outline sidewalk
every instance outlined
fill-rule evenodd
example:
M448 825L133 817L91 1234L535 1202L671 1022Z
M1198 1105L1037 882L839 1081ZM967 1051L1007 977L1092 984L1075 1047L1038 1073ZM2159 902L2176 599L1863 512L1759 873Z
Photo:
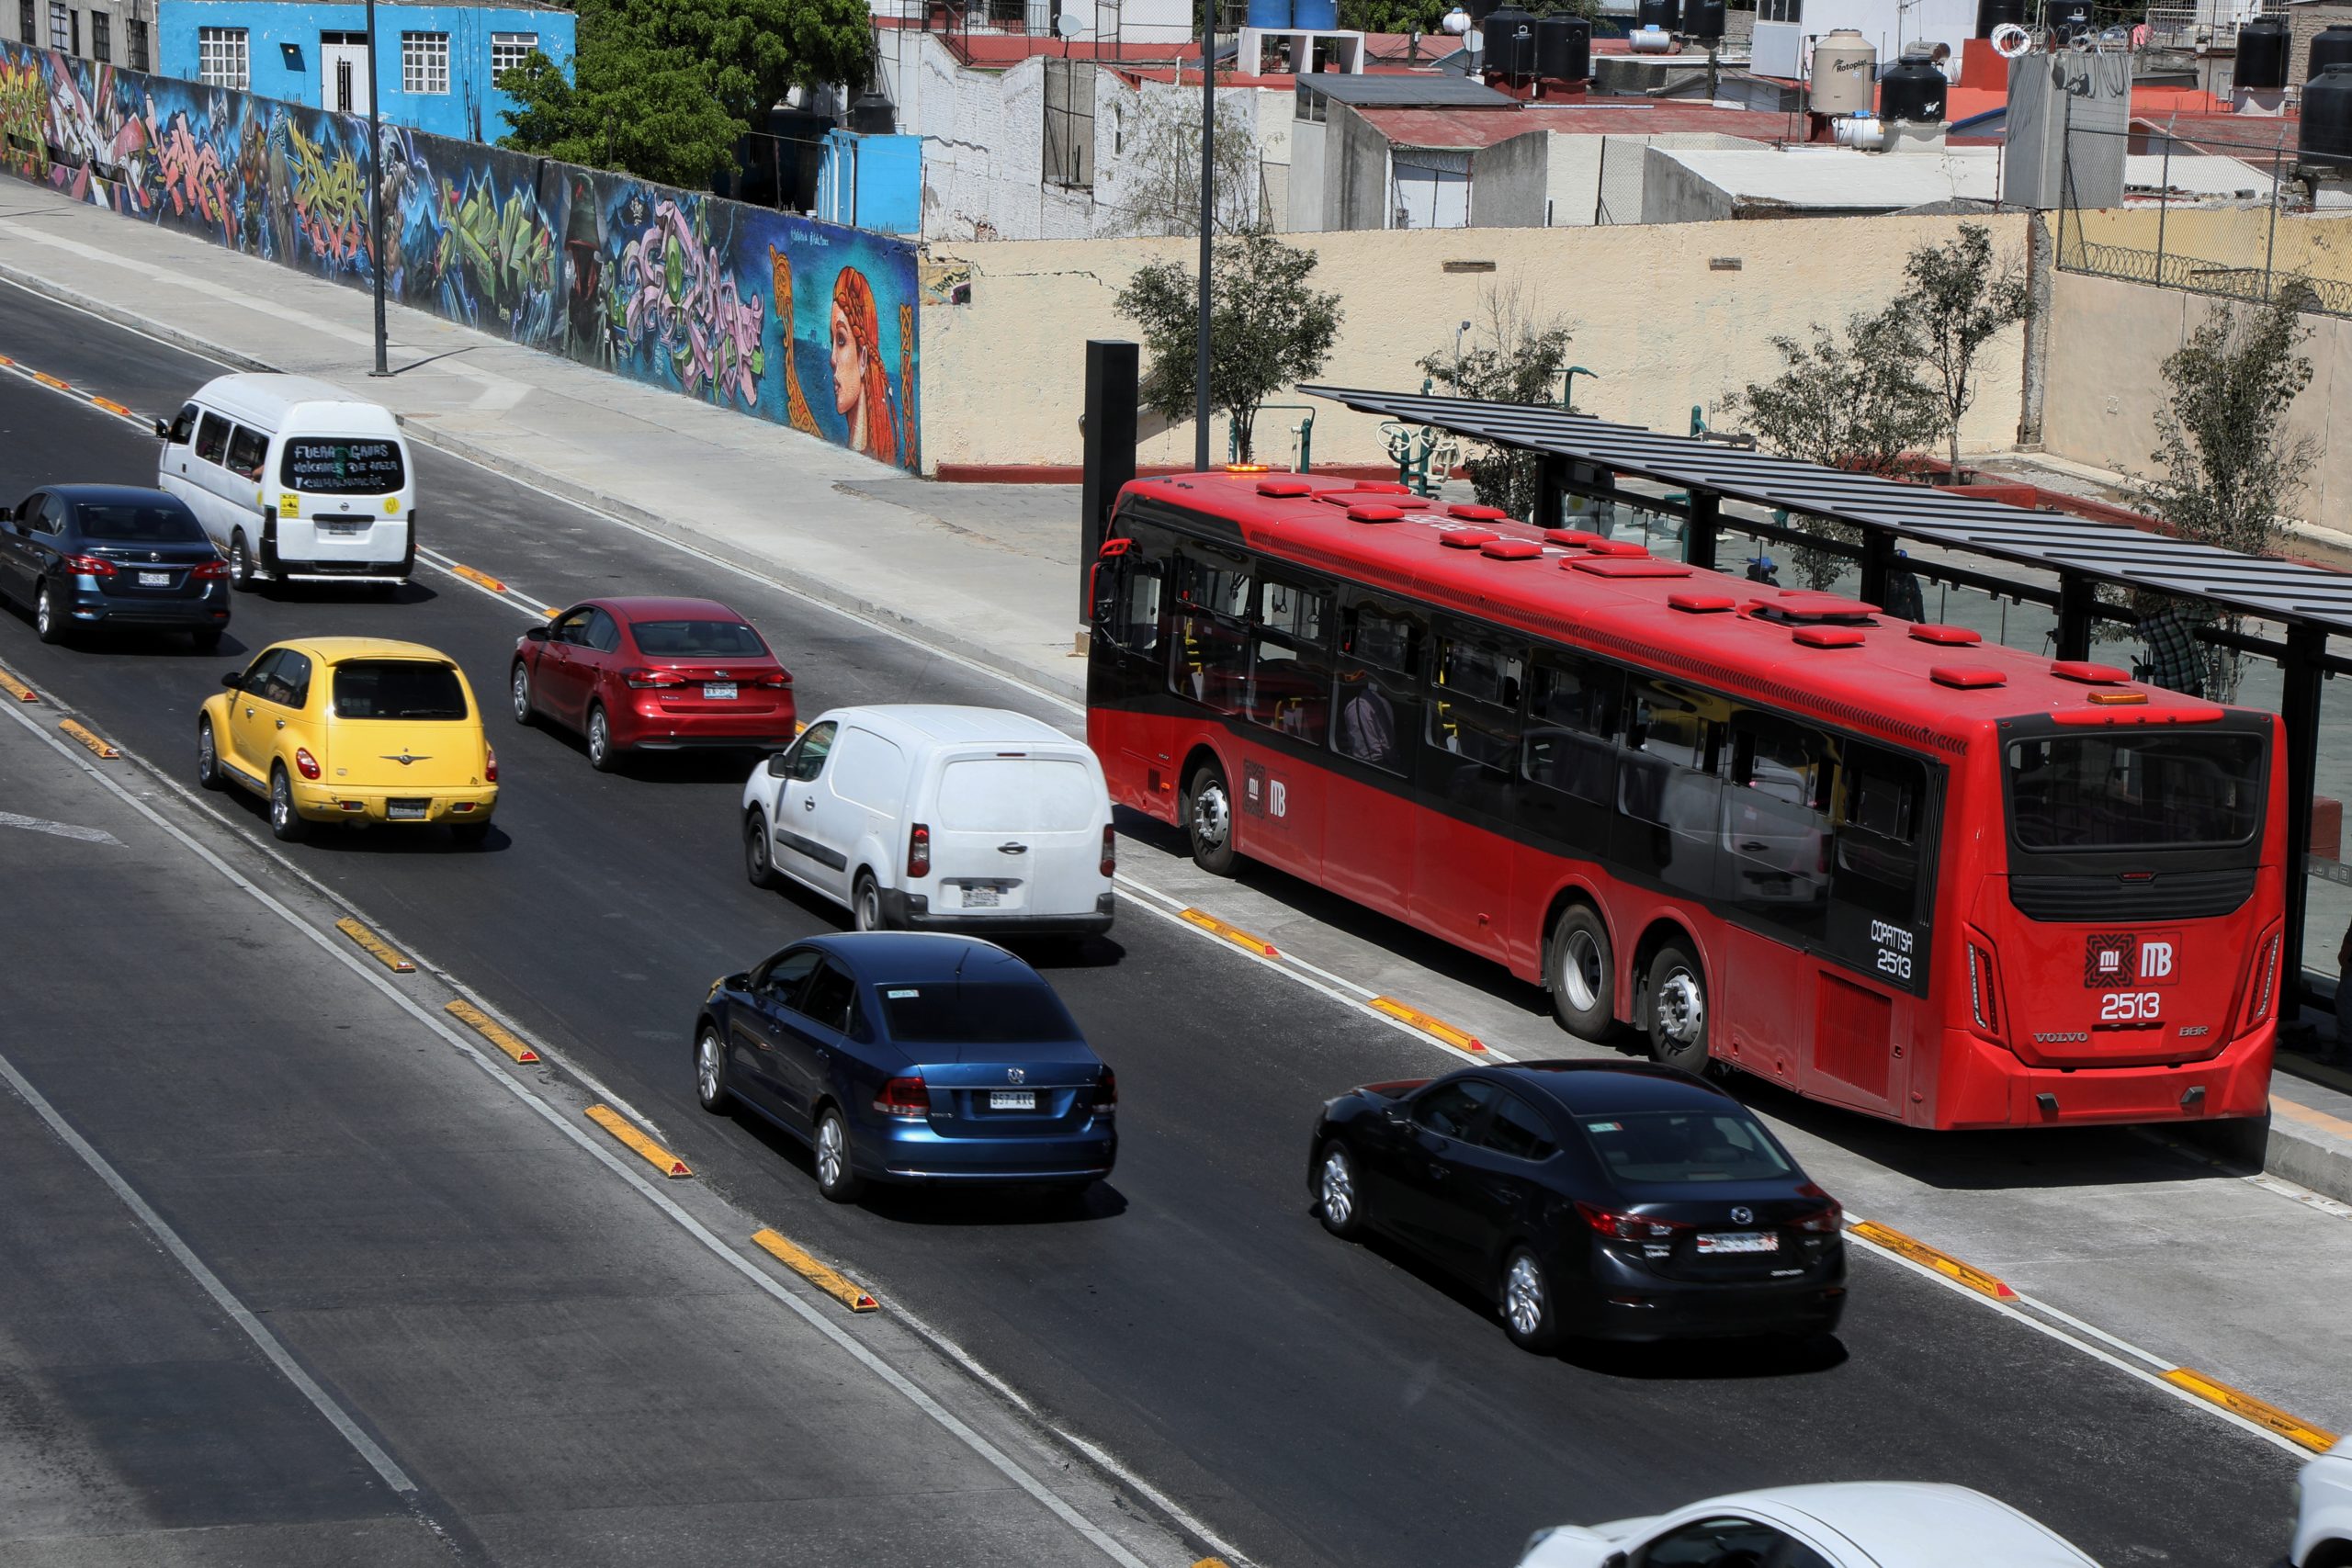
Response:
M0 183L0 278L233 366L310 374L395 409L412 437L699 549L1064 697L1083 697L1083 661L1077 657L1077 488L944 484L921 479L797 433L532 351L395 305L388 310L391 378L371 378L370 297L8 179ZM2228 1151L2329 1196L2352 1202L2352 1092L2281 1073L2267 1148ZM1473 1025L1485 1010L1474 987L1460 989ZM1019 396L1020 367L1007 367L1005 396Z

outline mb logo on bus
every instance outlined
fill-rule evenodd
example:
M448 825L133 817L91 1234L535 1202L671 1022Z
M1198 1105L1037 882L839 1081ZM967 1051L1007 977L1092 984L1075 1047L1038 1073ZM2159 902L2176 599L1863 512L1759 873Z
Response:
M2177 979L2180 963L2179 934L2174 931L2143 935L2134 933L2098 933L2086 938L2084 983L2087 987L2107 988L2135 985L2168 985Z

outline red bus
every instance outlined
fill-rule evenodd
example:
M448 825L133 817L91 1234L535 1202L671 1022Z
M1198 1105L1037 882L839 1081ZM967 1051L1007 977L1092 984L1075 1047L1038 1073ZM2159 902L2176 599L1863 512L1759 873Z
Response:
M2143 686L2120 671L1986 645L1966 627L1898 621L1860 602L1738 581L1589 534L1521 525L1487 508L1436 505L1390 488L1284 475L1194 474L1133 481L1121 493L1090 590L1089 733L1117 802L1186 829L1196 862L1226 874L1246 855L1499 962L1548 990L1562 1023L1589 1040L1638 1031L1657 1059L1695 1071L1727 1064L1827 1102L1925 1128L2245 1118L2265 1112L2281 975L2283 795L2269 780L2281 743L2276 717Z

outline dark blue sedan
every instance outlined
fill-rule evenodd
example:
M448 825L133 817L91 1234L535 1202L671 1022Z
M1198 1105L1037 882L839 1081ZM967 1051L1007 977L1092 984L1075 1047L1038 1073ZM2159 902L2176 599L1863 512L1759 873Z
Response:
M107 626L159 627L187 631L202 649L217 646L230 620L227 569L185 502L160 491L112 485L68 484L40 489L14 507L0 507L0 592L29 607L42 642L62 642L74 629Z
M1048 1183L1079 1190L1111 1173L1116 1151L1116 1077L1090 1047L1054 990L1023 960L984 940L941 933L856 932L813 937L713 985L695 1026L696 1094L705 1110L720 1113L738 1101L811 1145L820 1191L833 1201L852 1201L864 1182Z

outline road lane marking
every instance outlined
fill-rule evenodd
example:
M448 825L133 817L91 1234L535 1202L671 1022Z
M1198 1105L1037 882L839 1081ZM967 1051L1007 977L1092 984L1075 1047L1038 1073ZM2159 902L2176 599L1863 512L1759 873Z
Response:
M2313 1452L2324 1452L2337 1441L2340 1435L2309 1424L2278 1407L2187 1367L2175 1367L2164 1374L2167 1381L2221 1407L2281 1436Z
M1485 1055L1487 1051L1486 1044L1476 1035L1391 997L1375 995L1365 1004L1384 1014L1405 1022L1442 1043L1467 1054Z
M1231 924L1195 908L1187 907L1178 912L1182 919L1231 944L1260 956L1277 959L1283 956L1281 950L1267 939Z
M355 918L345 917L335 921L335 929L343 933L389 969L396 973L413 973L416 967L413 963Z
M526 1065L539 1063L542 1059L533 1048L470 1002L461 998L445 1003L445 1010L465 1022L517 1064Z
M70 737L101 759L112 760L121 755L117 749L76 720L67 718L60 721L59 728Z
M587 1107L583 1114L669 1179L688 1179L694 1173L684 1162L608 1106L599 1104Z
M1907 1235L1874 1222L1862 1221L1852 1224L1849 1231L1885 1250L1924 1266L1979 1294L2000 1300L2016 1300L2017 1292L2000 1279Z
M80 827L0 810L0 828L11 828L89 842L120 845L120 841L114 835L101 829Z
M40 702L40 698L32 688L5 670L0 670L0 690L4 690L22 703L31 704Z
M0 1075L32 1111L94 1171L200 1287L370 1466L390 1489L401 1494L414 1494L418 1488L390 1456L360 1428L354 1417L297 1363L284 1346L196 1255L187 1244L92 1145L73 1128L5 1056L0 1056Z
M751 1240L820 1291L842 1303L854 1314L870 1313L879 1310L876 1298L771 1228L763 1228L753 1235Z

